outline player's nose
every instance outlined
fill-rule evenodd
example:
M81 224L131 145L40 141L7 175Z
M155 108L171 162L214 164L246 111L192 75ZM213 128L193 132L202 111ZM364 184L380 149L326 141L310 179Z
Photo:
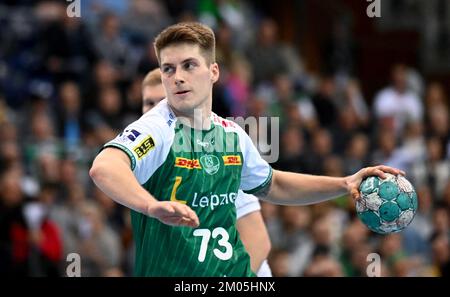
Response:
M182 85L185 81L184 77L183 77L181 72L183 72L179 70L181 69L177 69L177 70L174 75L174 81L176 86L178 86Z

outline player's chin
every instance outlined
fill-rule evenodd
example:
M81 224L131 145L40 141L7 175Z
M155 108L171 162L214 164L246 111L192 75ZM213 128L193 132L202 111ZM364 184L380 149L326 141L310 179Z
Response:
M185 114L191 114L194 109L195 105L189 100L181 99L183 100L173 100L171 105L178 111Z

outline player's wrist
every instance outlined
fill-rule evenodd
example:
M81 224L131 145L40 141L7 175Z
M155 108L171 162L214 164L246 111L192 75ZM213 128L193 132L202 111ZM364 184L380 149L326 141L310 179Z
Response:
M143 198L144 204L141 212L146 215L151 217L155 217L155 207L158 201L153 197L147 193L146 197Z
M354 185L354 175L348 175L350 176L343 177L341 181L341 187L345 190L347 194L351 192Z

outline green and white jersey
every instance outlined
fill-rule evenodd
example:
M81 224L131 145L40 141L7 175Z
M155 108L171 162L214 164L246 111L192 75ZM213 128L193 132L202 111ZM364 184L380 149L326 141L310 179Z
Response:
M196 130L182 124L176 117L164 99L157 106L130 125L115 139L107 143L104 147L115 147L121 149L129 156L133 172L140 184L160 201L176 201L187 204L195 211L201 223L198 228L168 226L155 219L134 211L131 215L136 248L135 276L255 276L250 267L250 259L239 237L236 227L236 208L234 203L239 189L247 193L254 193L271 182L272 170L268 163L262 159L247 134L236 124L212 114L211 128L207 130Z

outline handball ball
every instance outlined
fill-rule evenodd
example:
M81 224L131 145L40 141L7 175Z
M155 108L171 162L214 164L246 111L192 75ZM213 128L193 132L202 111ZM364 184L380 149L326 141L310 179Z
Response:
M409 225L414 217L418 207L418 201L416 192L413 186L404 176L385 173L386 178L382 179L377 176L370 176L363 179L359 189L361 198L356 201L356 211L358 216L365 225L371 230L377 233L386 234L399 232Z

